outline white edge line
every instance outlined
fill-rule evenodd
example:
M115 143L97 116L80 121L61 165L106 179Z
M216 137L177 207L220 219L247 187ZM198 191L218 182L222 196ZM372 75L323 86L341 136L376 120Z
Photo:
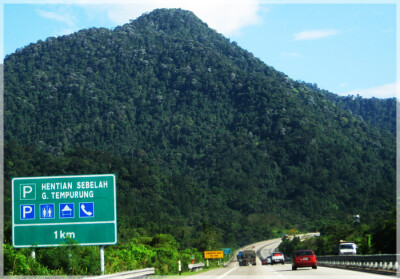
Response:
M219 279L223 278L238 268L238 266L235 267L224 274L216 278Z

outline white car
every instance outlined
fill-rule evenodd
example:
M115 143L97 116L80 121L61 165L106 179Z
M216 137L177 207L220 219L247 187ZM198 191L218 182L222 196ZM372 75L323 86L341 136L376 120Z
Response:
M272 265L276 263L279 263L284 264L285 262L283 253L279 252L273 252L271 256L271 263Z
M357 253L358 246L354 243L348 243L344 242L346 243L340 243L339 248L339 255L356 255Z

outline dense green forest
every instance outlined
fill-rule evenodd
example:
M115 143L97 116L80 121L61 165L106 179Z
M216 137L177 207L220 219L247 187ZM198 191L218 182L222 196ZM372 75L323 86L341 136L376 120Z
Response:
M349 242L355 242L358 246L358 254L396 254L396 207L386 214L388 215L382 220L377 223L370 225L363 223L355 223L350 220L332 220L322 223L320 231L320 236L301 241L299 237L295 236L292 240L285 236L278 249L289 256L293 255L295 251L305 249L312 249L318 255L336 255L340 252L338 248L341 240L345 240Z
M395 136L396 132L396 98L385 99L369 98L370 99L363 98L359 96L354 97L354 96L341 97L332 93L326 92L327 98L332 100L338 105L347 110L348 110L361 119L383 130L391 131Z
M395 204L395 99L386 100L339 97L308 83L296 81L267 65L233 42L211 29L191 12L175 9L159 9L115 29L93 28L31 44L6 57L4 63L5 208L6 243L10 243L10 177L73 174L117 173L119 242L126 243L141 230L148 235L171 234L184 248L195 247L200 251L210 244L204 240L205 230L215 246L235 247L274 236L278 231L295 227L302 230L315 230L322 226L323 221L345 219L355 213L360 214L364 223L371 224L382 219Z

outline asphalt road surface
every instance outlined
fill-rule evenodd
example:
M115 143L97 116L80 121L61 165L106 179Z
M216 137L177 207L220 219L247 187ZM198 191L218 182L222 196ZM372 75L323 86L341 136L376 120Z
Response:
M319 266L315 270L310 267L304 268L299 268L295 271L292 271L291 262L286 262L283 266L282 264L268 265L262 265L261 260L257 257L256 266L239 266L236 260L236 255L234 255L233 260L224 268L215 269L186 277L192 279L243 279L247 278L252 279L283 279L287 278L304 279L322 279L326 278L333 279L353 279L396 278L396 276L375 274L349 270L324 267ZM281 241L280 239L274 239L257 243L242 248L241 250L251 249L256 251L258 256L262 256L268 255L278 247ZM167 278L183 278L183 276L170 276Z
M259 263L255 266L251 266L239 267L237 264L226 268L217 269L187 277L191 279L223 279L242 279L246 278L253 279L275 279L296 278L307 279L311 278L320 279L326 278L353 279L394 278L396 276L383 275L361 272L323 267L319 267L315 270L308 268L300 268L296 271L292 271L290 262L284 265L269 265L263 266Z

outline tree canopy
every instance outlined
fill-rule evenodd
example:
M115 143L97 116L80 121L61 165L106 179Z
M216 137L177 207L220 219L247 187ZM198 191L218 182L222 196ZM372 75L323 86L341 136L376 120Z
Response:
M178 9L159 9L115 29L95 28L82 30L67 36L53 37L34 43L6 57L4 63L4 108L5 162L6 186L12 176L100 173L117 172L119 222L121 235L128 235L139 227L154 233L170 233L188 245L207 235L224 242L239 245L262 239L272 234L274 229L297 227L307 229L319 227L323 219L342 218L355 213L361 214L367 223L379 219L395 204L395 165L394 100L340 98L313 85L293 80L257 59L250 53L208 27L192 13Z

